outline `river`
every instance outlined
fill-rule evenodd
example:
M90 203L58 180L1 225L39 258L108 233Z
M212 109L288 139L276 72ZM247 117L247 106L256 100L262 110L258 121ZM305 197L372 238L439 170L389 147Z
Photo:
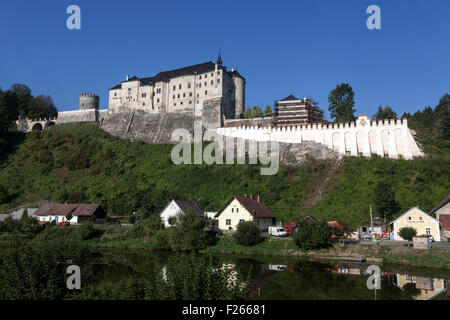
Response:
M372 273L368 271L370 264L360 263L347 263L323 261L309 261L283 257L219 255L218 258L223 265L236 267L237 270L251 279L251 292L247 299L276 300L316 300L321 299L344 300L439 300L450 300L450 272L446 270L427 268L413 268L400 265L379 265L381 276L379 289L368 289L368 280ZM111 250L100 250L101 256L97 260L94 270L95 277L99 281L114 281L137 275L144 276L150 267L156 265L163 270L165 265L171 254L163 252L152 252L144 250Z

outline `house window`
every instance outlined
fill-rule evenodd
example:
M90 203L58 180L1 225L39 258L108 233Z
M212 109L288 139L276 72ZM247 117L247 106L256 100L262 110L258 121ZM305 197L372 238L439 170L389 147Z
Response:
M226 219L226 225L231 225L231 219Z
M408 217L408 220L411 220L411 217Z
M239 211L239 208L236 208L236 213L240 212Z
M241 219L240 218L239 223L244 222L244 219Z
M234 208L232 208L232 213L234 213Z
M431 229L427 227L426 229L426 233L427 235L431 235Z

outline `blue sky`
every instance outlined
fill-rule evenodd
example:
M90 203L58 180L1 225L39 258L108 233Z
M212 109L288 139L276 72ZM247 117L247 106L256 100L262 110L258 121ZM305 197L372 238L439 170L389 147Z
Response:
M229 68L236 68L246 79L246 106L264 106L292 94L299 97L310 96L319 102L319 106L328 112L327 95L338 83L347 82L354 88L357 112L372 115L380 104L392 106L400 116L405 112L414 112L428 105L434 107L442 95L450 90L450 0L392 0L388 1L360 0L255 1L251 0L139 1L135 0L119 1L36 1L6 0L1 3L0 20L0 86L5 90L15 83L26 83L34 93L51 95L59 110L75 109L80 92L94 92L99 94L101 108L107 108L108 89L123 80L126 75L150 76L162 71L214 60L220 47L224 64ZM75 3L81 7L81 30L67 30L66 25L66 7ZM371 3L381 7L381 30L369 30L366 26L366 9Z

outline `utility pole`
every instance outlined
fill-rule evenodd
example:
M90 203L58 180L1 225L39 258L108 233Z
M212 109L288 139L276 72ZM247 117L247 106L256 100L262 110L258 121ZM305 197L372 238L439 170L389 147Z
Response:
M370 218L371 228L371 232L373 232L373 221L372 208L372 204L370 204Z

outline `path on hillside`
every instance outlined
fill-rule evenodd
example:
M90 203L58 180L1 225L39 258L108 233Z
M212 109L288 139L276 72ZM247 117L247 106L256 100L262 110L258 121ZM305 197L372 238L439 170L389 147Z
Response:
M300 202L300 207L303 208L309 209L313 207L319 203L325 193L334 186L333 181L332 181L342 170L344 158L340 158L336 161L332 161L328 162L323 170L323 174L311 178L307 186L308 190L312 190L305 199Z

